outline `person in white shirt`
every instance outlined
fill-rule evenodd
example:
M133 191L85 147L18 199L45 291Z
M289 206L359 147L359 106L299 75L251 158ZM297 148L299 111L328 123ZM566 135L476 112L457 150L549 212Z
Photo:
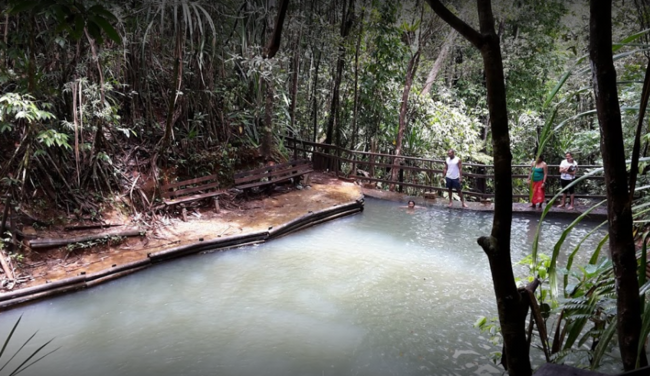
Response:
M571 153L567 152L565 155L565 159L561 162L559 169L561 181L561 186L563 189L573 182L575 175L577 171L577 162L573 158ZM556 206L559 208L563 208L566 203L567 193L570 197L569 205L567 209L570 210L574 209L574 186L570 187L564 192L559 205Z
M448 152L448 157L445 162L445 166L443 170L443 174L445 177L446 188L448 189L449 202L448 206L452 208L452 189L456 189L461 200L462 208L467 208L468 207L465 202L461 187L462 177L462 164L460 158L456 156L454 150L450 149Z

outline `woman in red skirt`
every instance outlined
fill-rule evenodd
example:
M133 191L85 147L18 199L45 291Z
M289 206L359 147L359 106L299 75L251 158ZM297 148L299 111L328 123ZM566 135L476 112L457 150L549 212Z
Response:
M540 209L545 199L545 184L547 177L547 165L544 161L541 154L533 164L528 179L529 182L532 181L532 201L530 207L535 208L538 203Z

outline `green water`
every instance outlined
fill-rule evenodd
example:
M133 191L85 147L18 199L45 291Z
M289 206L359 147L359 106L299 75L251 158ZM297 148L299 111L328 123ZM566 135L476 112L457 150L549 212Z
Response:
M476 243L476 238L490 233L492 214L466 211L428 208L411 212L394 203L368 199L364 213L322 225L258 246L192 256L159 265L105 285L12 310L2 314L2 333L7 332L20 314L24 316L17 336L24 339L38 329L32 349L54 337L51 347L60 349L21 375L317 375L469 375L502 374L487 357L493 349L473 324L479 316L496 316L495 303L486 257ZM519 217L513 221L513 261L528 253L537 222L534 217ZM545 239L539 249L549 249L568 222L551 220L544 228ZM583 224L568 237L566 249L571 249L592 227Z

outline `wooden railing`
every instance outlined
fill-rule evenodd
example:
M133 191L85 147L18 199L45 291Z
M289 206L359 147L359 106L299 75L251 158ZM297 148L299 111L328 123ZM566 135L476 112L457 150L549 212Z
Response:
M443 176L444 160L420 158L349 150L331 145L299 140L292 138L285 138L285 146L292 151L295 158L308 158L312 160L315 170L331 171L344 178L353 179L365 185L379 185L382 189L394 184L397 191L415 194L422 191L440 193L446 190ZM463 161L463 193L484 200L494 197L494 166ZM588 177L576 187L576 198L604 199L603 173ZM513 177L513 199L526 199L529 197L527 180L531 166L527 164L512 165ZM546 187L546 196L551 199L560 189L559 165L548 165L548 177ZM601 167L596 165L579 165L578 176ZM399 165L398 181L391 181L391 173L396 157ZM587 191L596 193L589 194L583 193Z

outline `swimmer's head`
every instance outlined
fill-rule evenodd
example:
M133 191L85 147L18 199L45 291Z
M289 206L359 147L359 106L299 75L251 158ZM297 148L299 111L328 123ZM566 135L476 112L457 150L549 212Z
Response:
M408 203L408 207L410 208L414 208L415 206L415 202L413 200L409 200Z

